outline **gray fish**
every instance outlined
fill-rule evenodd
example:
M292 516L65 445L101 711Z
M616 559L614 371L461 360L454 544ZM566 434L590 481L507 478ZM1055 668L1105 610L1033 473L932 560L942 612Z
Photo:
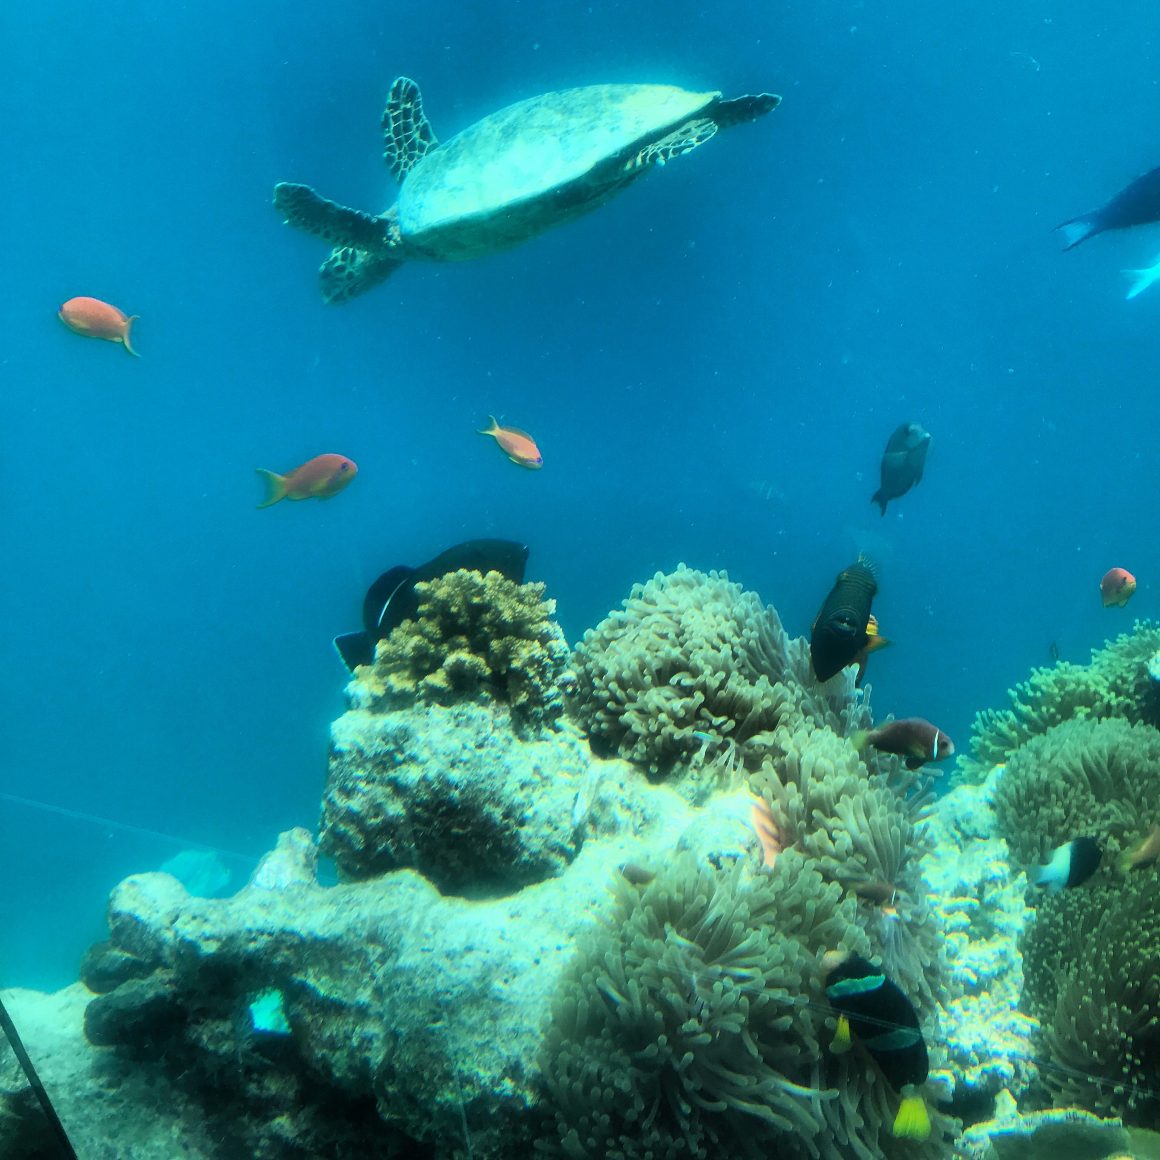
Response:
M1160 220L1160 166L1131 182L1101 207L1059 224L1055 229L1063 231L1066 244L1063 249L1069 250L1098 233L1152 223Z
M920 424L912 422L900 425L889 438L881 463L880 472L881 485L877 492L871 497L871 501L878 504L883 516L890 500L899 498L921 481L931 435Z

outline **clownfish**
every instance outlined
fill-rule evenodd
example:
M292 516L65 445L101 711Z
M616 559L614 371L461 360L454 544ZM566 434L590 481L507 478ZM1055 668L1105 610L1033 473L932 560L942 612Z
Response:
M928 1053L915 1010L903 991L878 968L860 955L838 951L824 955L825 994L839 1016L837 1032L830 1049L837 1054L849 1050L854 1035L878 1065L888 1083L900 1095L900 1105L893 1126L894 1136L922 1141L929 1137L931 1129L928 1109L919 1090L926 1080L929 1068Z

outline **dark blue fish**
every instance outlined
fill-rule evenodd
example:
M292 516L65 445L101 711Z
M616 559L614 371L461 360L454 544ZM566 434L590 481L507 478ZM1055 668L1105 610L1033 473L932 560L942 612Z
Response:
M417 568L404 565L395 566L377 578L368 590L364 599L362 616L364 631L335 636L334 645L347 668L353 673L357 666L373 663L376 644L406 619L415 619L418 614L419 601L414 589L415 585L461 569L481 572L496 571L517 583L522 583L528 555L528 546L516 542L497 539L479 539L458 544Z
M1096 234L1115 229L1122 229L1160 221L1160 168L1156 168L1133 181L1099 208L1061 223L1056 229L1063 231L1066 242L1064 249L1069 250Z
M932 436L920 424L911 422L900 425L892 434L886 446L880 466L880 487L870 500L880 506L880 514L884 515L889 501L901 497L922 480L926 456Z
M839 1052L848 1049L852 1037L859 1039L901 1099L893 1130L895 1136L923 1140L930 1136L929 1115L920 1091L928 1076L928 1053L916 1012L904 992L878 968L858 954L831 951L824 959L826 996L840 1016L832 1050Z
M811 660L818 681L827 681L848 665L856 662L871 640L867 630L871 617L871 602L878 589L873 568L862 555L858 560L840 573L813 623L810 644Z

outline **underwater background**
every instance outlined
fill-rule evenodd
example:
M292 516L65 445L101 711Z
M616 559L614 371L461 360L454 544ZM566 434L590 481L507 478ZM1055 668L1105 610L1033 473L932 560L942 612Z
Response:
M0 12L5 213L0 216L7 339L0 357L4 736L0 774L0 984L53 988L73 981L82 949L103 933L103 902L114 883L198 843L223 850L237 888L279 830L316 825L330 723L342 710L345 675L329 639L357 626L365 586L391 564L419 563L463 538L504 535L530 544L529 579L544 580L571 642L657 570L720 568L776 606L791 635L805 634L836 573L864 550L879 566L878 622L895 645L870 660L875 715L927 716L966 749L973 715L1053 653L1075 660L1156 607L1156 432L1160 415L1160 290L1127 303L1121 268L1150 265L1160 242L1143 230L1110 235L1063 256L1052 226L1098 204L1160 159L1153 8L1130 0L1106 17L1082 5L781 4L339 3L323 9L271 3L93 7L61 1ZM605 81L661 81L696 89L783 94L778 112L672 164L594 213L509 252L460 265L408 265L375 291L339 308L320 302L315 273L326 246L284 227L269 203L275 181L306 181L336 200L378 212L394 198L378 124L388 85L400 73L415 78L440 138L509 102L549 90ZM285 471L324 450L352 456L361 473L338 499L262 509L257 466ZM923 483L880 516L870 502L886 437L908 419L934 434ZM95 295L142 316L133 333L141 358L69 335L54 314L73 295ZM542 472L521 472L474 432L492 415L533 432L546 459ZM1100 608L1098 578L1115 564L1134 571L1140 586L1129 610Z

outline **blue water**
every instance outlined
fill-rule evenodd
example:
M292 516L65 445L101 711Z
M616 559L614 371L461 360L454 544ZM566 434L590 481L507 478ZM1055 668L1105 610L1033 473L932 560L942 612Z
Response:
M5 5L0 20L5 345L0 353L0 512L5 650L0 792L114 820L117 828L0 801L0 983L52 987L74 980L80 951L101 934L104 897L117 880L199 842L231 851L239 878L282 828L316 824L330 721L342 711L344 675L328 640L356 626L364 586L390 564L421 561L464 537L521 537L572 641L659 568L722 568L777 606L792 634L804 633L837 572L865 547L882 570L876 614L894 645L870 664L876 713L929 716L966 747L971 717L1057 648L1072 660L1156 609L1156 442L1160 402L1160 288L1125 303L1121 267L1151 264L1160 231L1101 237L1064 256L1050 230L1160 162L1153 6L1126 0L1111 14L1073 3L893 4L623 3L235 3L86 5L60 0L50 5ZM416 78L441 137L515 99L586 82L656 80L702 89L781 92L782 108L665 167L596 213L511 252L458 266L408 265L378 290L340 308L320 302L314 273L326 246L282 226L269 201L276 180L305 181L336 200L378 211L394 198L377 127L388 85L401 72ZM361 474L336 500L259 509L258 466L284 471L325 450L354 457ZM869 501L886 437L908 419L934 433L924 482L881 517ZM139 358L66 332L54 315L62 300L93 294L136 314ZM541 473L521 471L473 432L491 415L534 432L546 460ZM1133 570L1141 587L1128 611L1101 609L1097 580L1113 564Z

